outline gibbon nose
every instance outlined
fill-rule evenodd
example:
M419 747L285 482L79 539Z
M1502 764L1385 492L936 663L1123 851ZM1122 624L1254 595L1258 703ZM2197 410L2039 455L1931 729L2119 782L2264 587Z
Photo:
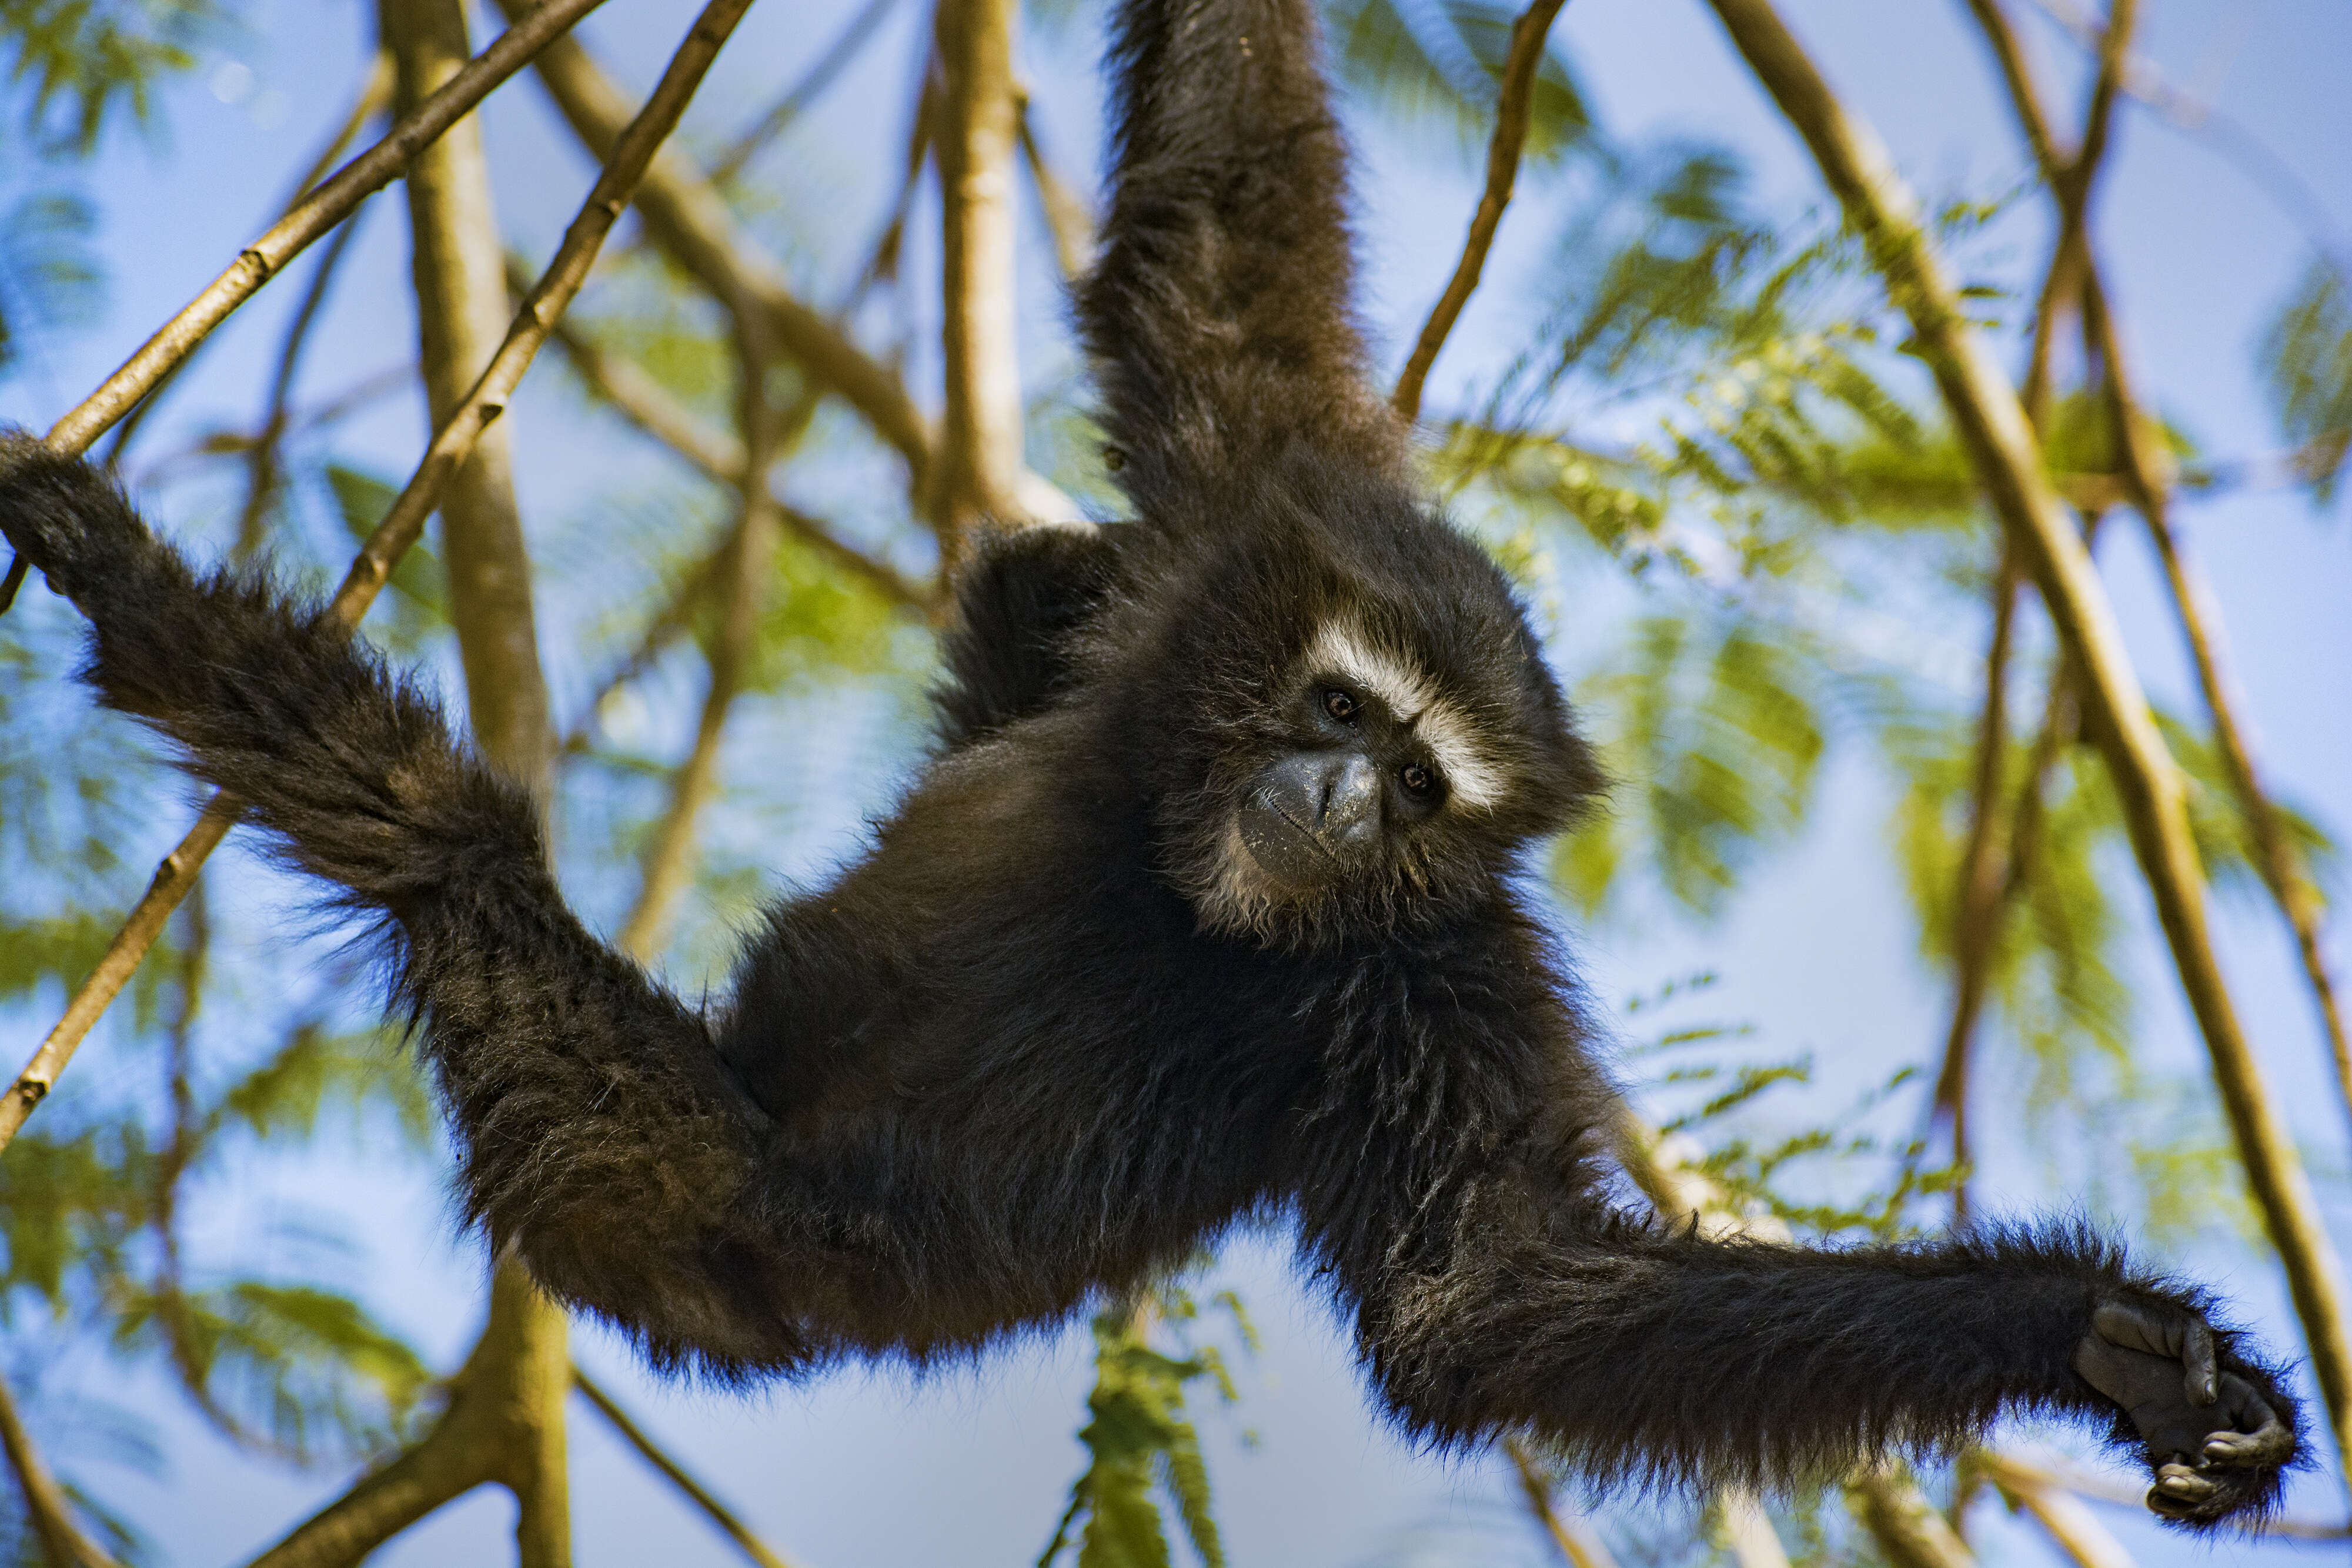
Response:
M1367 848L1379 829L1380 775L1369 759L1352 750L1293 753L1266 767L1241 815L1243 842L1263 868L1288 883L1313 883L1329 879Z

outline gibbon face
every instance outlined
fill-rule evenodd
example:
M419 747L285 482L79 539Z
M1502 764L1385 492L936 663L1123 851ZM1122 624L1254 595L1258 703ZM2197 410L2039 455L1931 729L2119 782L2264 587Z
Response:
M1240 531L1251 547L1204 564L1181 597L1160 670L1186 673L1189 756L1165 758L1160 814L1173 849L1170 866L1204 929L1284 948L1311 947L1444 918L1491 892L1532 841L1563 827L1601 779L1507 581L1478 549L1409 497L1378 497L1385 505L1285 508L1288 526Z

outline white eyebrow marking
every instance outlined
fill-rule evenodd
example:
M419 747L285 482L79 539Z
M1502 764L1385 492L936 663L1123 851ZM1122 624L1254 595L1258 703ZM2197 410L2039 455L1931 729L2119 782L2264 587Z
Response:
M1503 778L1487 761L1468 716L1439 695L1412 661L1368 638L1359 624L1349 621L1326 622L1307 647L1305 657L1308 667L1343 679L1375 695L1430 748L1452 799L1469 810L1488 810L1501 802Z

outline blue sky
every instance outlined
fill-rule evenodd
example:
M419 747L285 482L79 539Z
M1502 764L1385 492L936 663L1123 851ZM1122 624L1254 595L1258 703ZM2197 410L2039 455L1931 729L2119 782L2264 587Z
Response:
M2276 445L2252 371L2252 335L2308 256L2307 226L2352 235L2352 10L2336 0L2152 0L2146 52L2282 157L2322 204L2300 224L2201 141L2126 107L2096 230L2141 377L2210 454L2252 456ZM813 1568L1033 1560L1061 1507L1087 1375L1082 1333L1031 1344L927 1382L852 1371L749 1399L654 1385L607 1336L583 1330L579 1355L779 1545ZM249 29L167 95L163 139L116 138L92 172L112 287L101 325L42 341L32 371L0 384L0 418L46 424L226 262L341 105L362 66L363 8L263 0ZM1416 1454L1374 1427L1332 1321L1290 1278L1279 1239L1240 1245L1227 1261L1267 1338L1234 1413L1202 1412L1228 1544L1237 1563L1313 1565L1537 1556L1496 1466ZM1756 877L1720 924L1589 936L1580 948L1595 988L1613 999L1703 967L1723 976L1708 1009L1820 1054L1836 1078L1859 1082L1927 1053L1942 988L1921 967L1881 837L1885 785L1857 766L1839 769L1804 840ZM2352 518L2274 490L2195 502L2182 521L2217 584L2266 765L2281 789L2339 828L2351 822ZM1926 190L2003 190L2025 167L1986 59L1958 1L1790 0L1785 14ZM1686 0L1572 0L1558 29L1613 132L1719 138L1755 161L1765 210L1795 214L1819 200L1811 167L1700 5ZM476 1249L447 1236L446 1203L431 1171L341 1151L257 1166L208 1223L229 1229L314 1213L341 1216L362 1242L336 1266L447 1363L474 1327ZM154 1415L171 1460L159 1478L89 1468L181 1563L237 1560L275 1537L335 1484L234 1457L201 1436L171 1393L92 1356L63 1373ZM1432 138L1381 134L1360 148L1370 317L1395 360L1455 256L1475 162ZM906 5L824 108L825 141L797 143L775 166L779 202L837 263L874 225L898 137L916 7ZM2339 1245L2352 1246L2344 1187L2347 1130L2287 948L2265 911L2225 905L2226 963L2251 1032L2320 1176ZM766 724L729 753L734 770L792 768L810 789L771 859L803 870L840 856L911 755L903 727L832 709L792 756ZM736 1560L583 1410L572 1427L578 1560L584 1565ZM579 548L554 522L645 458L564 394L534 385L513 414L525 507L537 541ZM409 352L404 227L396 198L376 202L305 387L320 396ZM487 117L499 204L510 228L541 255L583 191L588 172L528 80L496 99ZM1539 183L1512 210L1494 266L1432 382L1434 406L1509 357L1552 232ZM713 75L691 127L718 141L825 45L852 5L758 6ZM1025 49L1046 145L1073 171L1091 168L1100 124L1084 29ZM2192 694L2152 567L2128 529L2115 529L2103 560L2135 653L2152 688L2189 706ZM180 430L252 408L289 298L273 290L220 341L172 416ZM501 1560L509 1505L488 1492L439 1516L377 1559L399 1566ZM693 6L617 0L586 29L602 57L640 87L649 81ZM2158 954L2144 946L2136 973L2147 1061L2194 1083L2202 1066ZM2280 1346L2294 1343L2274 1279L2250 1253L2196 1258ZM418 411L397 402L361 423L347 444L402 471L423 436ZM2284 1560L2292 1546L2182 1548L2121 1513L2102 1512L2147 1562ZM1034 383L1058 375L1054 288L1035 266L1024 301ZM2048 1198L2039 1154L1996 1146L1988 1191ZM2047 244L2036 200L1996 232L1993 253L2025 272ZM2082 55L2032 14L2022 24L2048 82L2075 82ZM68 1083L95 1092L135 1069L99 1037ZM166 849L186 821L174 799L125 858L134 867ZM0 1040L30 1040L55 1003L1 1016ZM2022 1527L1993 1523L1988 1537L2036 1562L2046 1550ZM581 662L549 647L559 702L580 692ZM2296 1490L2305 1511L2342 1513L2341 1495L2315 1479ZM617 911L602 883L582 896L604 919Z

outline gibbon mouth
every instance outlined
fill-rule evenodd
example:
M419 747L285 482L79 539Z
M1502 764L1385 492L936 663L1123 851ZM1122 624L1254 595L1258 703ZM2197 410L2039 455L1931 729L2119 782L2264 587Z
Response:
M1357 862L1379 830L1378 776L1360 755L1343 751L1297 753L1280 758L1265 768L1239 810L1237 826L1243 843L1259 867L1280 883L1309 888L1338 880Z

